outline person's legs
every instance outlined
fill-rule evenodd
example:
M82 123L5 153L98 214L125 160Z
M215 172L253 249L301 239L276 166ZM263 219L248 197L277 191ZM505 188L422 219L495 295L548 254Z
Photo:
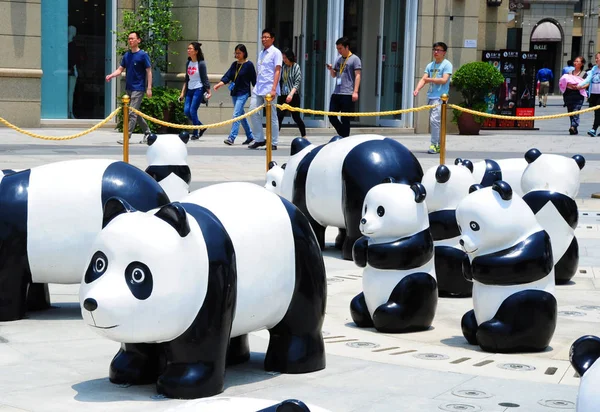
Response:
M430 124L430 129L431 135L430 144L433 146L439 147L440 141L441 114L441 105L438 103L441 103L440 99L428 99L428 105L434 105L436 104L439 105L430 110L430 118L429 116Z
M278 130L280 130L282 125L283 120L286 115L288 111L277 108L278 128ZM279 96L277 100L277 104L281 105L287 102L285 96Z
M240 108L240 104L238 102L241 96L237 96L233 95L235 96L231 96L233 105L233 115L232 113L233 118L237 118L243 114L243 104ZM236 139L239 131L240 121L235 121L232 125L230 133L228 138L232 143Z
M294 121L298 127L302 138L306 136L306 130L305 125L301 117L301 116L300 112L292 111L291 114ZM290 106L295 107L299 107L300 105L300 97L297 93L292 97L292 101L290 102Z
M542 103L545 108L547 104L547 99L549 91L549 82L542 82L540 83L540 87L541 103Z
M341 112L340 103L340 95L336 94L332 94L330 99L329 110L331 112ZM337 116L330 115L328 118L330 123L335 129L337 134L341 136L343 131L342 125Z
M254 137L255 142L262 143L265 139L263 132L262 123L262 111L259 111L250 116L251 122L251 126ZM253 91L251 98L250 111L251 111L262 105L264 102L264 96L256 95Z
M254 134L246 117L241 122L241 123L246 135L246 144L254 140ZM239 105L239 116L243 115L245 112L244 108L247 100L251 96L248 94L244 94L246 95L239 96L235 106L238 107Z
M188 90L188 94L190 98L189 117L195 127L196 126L202 125L198 117L198 110L202 99L203 91L202 87L197 89ZM192 133L192 139L194 140L199 138L203 134L205 130L194 129ZM186 96L186 102L188 100Z
M277 109L276 104L272 101L271 108L271 135L272 139L271 142L273 146L277 146L278 144L279 131L278 124Z
M341 112L345 113L354 112L354 106L352 100L352 95L343 95L339 97L341 102L340 106ZM350 134L350 120L351 120L350 116L341 116L341 122L342 126L340 136L344 137L348 137Z
M592 107L596 106L596 105L600 104L600 94L590 94L589 101L589 106ZM600 125L600 110L595 110L594 112L594 116L593 129L595 133Z
M144 119L131 111L129 119L129 138L131 141L131 137L135 127L136 123L139 124L145 134L149 134L151 132L148 125ZM143 91L127 91L130 97L130 107L138 110L140 109L144 93Z
M576 135L577 133L577 128L579 127L580 121L580 115L578 114L576 115L571 116L571 123L572 125L575 129ZM572 111L577 111L581 110L583 103L583 101L582 101L575 103L572 107Z

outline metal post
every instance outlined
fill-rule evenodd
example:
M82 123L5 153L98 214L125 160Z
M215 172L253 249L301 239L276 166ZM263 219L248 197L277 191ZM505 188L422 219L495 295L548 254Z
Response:
M128 127L129 119L129 110L130 96L126 94L122 97L122 101L123 107L122 106L123 114L123 161L128 163L129 159L129 125Z
M266 156L266 170L269 171L269 165L271 161L272 157L272 130L271 123L272 119L271 106L273 97L270 93L266 95Z
M448 95L444 93L441 97L442 102L441 109L441 116L440 139L440 164L445 164L446 139L446 130L447 108Z

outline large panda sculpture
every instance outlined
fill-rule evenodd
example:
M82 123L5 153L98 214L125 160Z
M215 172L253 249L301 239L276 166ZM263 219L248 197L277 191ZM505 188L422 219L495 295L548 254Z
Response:
M342 249L343 259L352 260L352 246L361 235L359 229L362 205L367 192L387 177L391 177L399 183L412 184L421 181L423 174L422 168L415 156L402 144L394 140L378 135L357 135L344 138L334 137L329 143L316 147L304 138L297 138L292 142L291 155L287 162L281 183L280 195L291 201L308 217L321 247L325 245L325 230L328 225L340 228L340 234L336 240L336 246Z
M484 350L490 352L504 352L543 351L549 344L555 330L557 319L557 302L554 296L554 280L552 250L549 236L540 226L527 204L517 195L512 193L511 187L505 181L496 181L488 188L473 187L473 192L463 199L457 207L456 215L461 233L460 243L469 257L471 263L465 270L467 277L473 279L473 309L464 315L461 322L463 334L470 344L477 344Z
M148 149L146 154L148 165L146 172L162 186L171 201L177 201L188 195L189 191L189 185L191 181L191 174L190 169L187 163L187 144L189 140L189 133L183 132L179 136L173 135L160 135L152 134L147 138Z
M291 203L257 185L246 183L225 183L196 190L183 200L146 213L137 212L121 199L111 199L105 206L104 227L95 241L80 291L83 320L98 334L123 344L111 363L109 376L112 383L146 384L156 382L158 392L172 398L195 398L211 396L223 392L225 365L249 360L248 333L262 329L269 329L270 339L264 363L265 370L286 373L307 373L325 368L324 344L321 331L326 305L326 276L321 251L306 217ZM250 219L239 205L252 203L263 212ZM260 246L269 241L277 242L277 250Z
M468 258L459 243L460 233L456 219L456 208L460 201L469 194L469 189L476 182L471 169L458 165L439 165L428 169L423 178L423 184L427 193L427 199L426 203L428 208L430 230L434 240L435 252L435 270L439 296L448 297L470 297L472 292L472 283L463 276L463 265L468 262Z
M597 361L600 356L600 338L594 336L589 335L578 338L572 345L570 349L570 362L581 378L577 400L576 412L597 412L600 404L600 392L598 389L600 386L600 362Z
M578 222L578 208L574 199L579 190L580 182L580 171L585 165L585 159L580 155L575 155L571 158L559 155L549 154L542 154L538 149L530 149L525 155L525 159L529 164L522 176L521 185L525 194L523 198L532 210L540 224L550 236L555 265L554 269L556 284L565 284L569 282L577 271L579 260L579 249L575 232Z
M103 204L111 197L119 196L140 210L149 210L169 203L169 199L158 183L140 169L123 162L101 159L81 159L48 164L4 175L0 182L0 272L0 321L18 320L24 317L27 310L39 310L51 307L47 283L76 284L81 282L82 270L86 265L87 253L102 225Z
M437 284L435 278L433 240L429 227L427 207L424 201L426 195L425 188L418 182L411 186L387 182L371 188L365 198L360 228L363 236L356 241L353 248L354 261L359 267L363 267L363 291L352 300L350 306L351 316L358 327L375 327L379 332L398 333L425 330L431 326L436 310L438 298Z

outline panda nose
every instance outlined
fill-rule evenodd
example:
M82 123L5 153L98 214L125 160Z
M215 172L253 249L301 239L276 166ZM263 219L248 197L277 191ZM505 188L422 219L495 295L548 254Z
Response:
M86 298L84 301L83 305L85 309L91 312L92 312L97 309L98 305L96 300L91 298Z
M463 246L464 246L464 240L460 239L459 242L460 245Z
M362 218L360 222L362 224L366 224L367 222L368 221L364 218Z

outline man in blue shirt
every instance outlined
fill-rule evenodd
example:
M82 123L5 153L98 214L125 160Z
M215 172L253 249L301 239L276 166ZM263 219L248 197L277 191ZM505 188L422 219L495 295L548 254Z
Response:
M551 70L547 68L547 63L543 63L543 68L538 71L536 76L536 80L540 83L539 92L539 107L546 107L547 103L547 98L551 81L553 80L553 74Z
M148 54L139 48L141 38L137 32L133 31L128 36L128 42L130 51L126 52L122 59L119 67L112 73L106 76L107 83L113 78L118 76L126 69L126 92L130 97L130 106L139 111L145 90L147 97L152 97L152 72L150 60ZM131 137L137 121L144 132L144 138L138 143L146 143L148 135L151 133L149 126L143 118L132 112L129 116L129 140L131 143ZM123 140L118 140L118 144L123 144Z

